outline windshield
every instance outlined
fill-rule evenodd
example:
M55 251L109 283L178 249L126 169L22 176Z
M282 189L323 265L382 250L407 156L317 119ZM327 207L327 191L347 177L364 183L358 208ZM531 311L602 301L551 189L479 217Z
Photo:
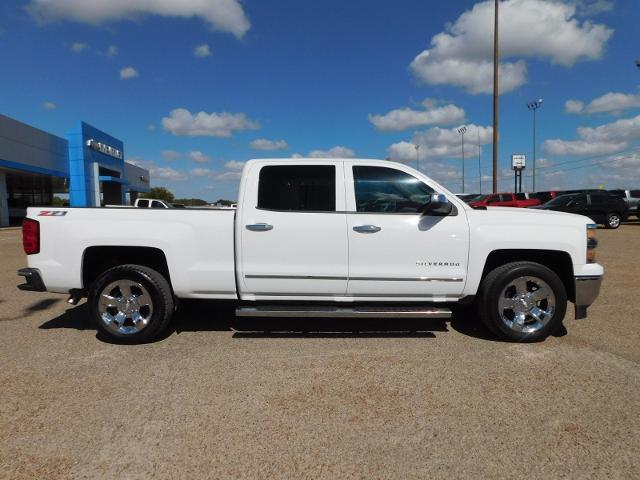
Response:
M561 195L549 201L544 204L546 206L554 207L563 206L567 205L571 200L578 196L579 195L573 194L564 194L566 195Z

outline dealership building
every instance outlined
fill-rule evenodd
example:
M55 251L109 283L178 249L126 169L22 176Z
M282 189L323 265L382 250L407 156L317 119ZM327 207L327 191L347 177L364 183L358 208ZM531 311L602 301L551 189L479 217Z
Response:
M63 139L0 114L0 227L19 223L26 213L26 208L30 206L52 206L55 194L59 196L72 207L95 207L107 204L124 205L134 201L139 193L149 192L149 171L125 161L123 142L81 120Z

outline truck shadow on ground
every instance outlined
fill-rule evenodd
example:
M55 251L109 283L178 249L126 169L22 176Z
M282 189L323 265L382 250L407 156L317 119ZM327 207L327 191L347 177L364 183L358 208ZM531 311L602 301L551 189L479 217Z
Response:
M159 341L164 341L172 336L192 332L204 332L208 331L231 332L234 339L269 338L436 338L436 333L446 333L450 328L464 335L488 341L500 342L482 323L472 308L462 308L455 310L452 319L338 319L308 318L237 318L234 313L235 305L230 302L182 301L169 330ZM68 309L62 314L43 323L39 328L44 329L61 329L96 330L88 318L86 302ZM98 334L97 338L104 342L109 341ZM561 331L556 336L560 336L567 331Z

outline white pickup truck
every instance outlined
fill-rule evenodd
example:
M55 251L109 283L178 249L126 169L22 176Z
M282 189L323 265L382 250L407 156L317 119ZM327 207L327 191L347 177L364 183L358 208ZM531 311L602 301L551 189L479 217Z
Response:
M247 161L242 176L236 210L187 209L29 208L23 227L23 241L29 267L17 272L27 280L19 289L68 293L72 305L87 295L89 315L104 336L123 342L147 342L165 332L179 299L231 299L237 301L237 316L278 317L359 317L449 317L454 306L476 303L480 319L499 337L514 341L533 341L545 338L562 324L568 300L575 304L576 318L583 318L599 292L604 268L595 262L595 225L584 216L548 211L492 207L472 208L422 173L402 164L377 160L335 159L268 159Z

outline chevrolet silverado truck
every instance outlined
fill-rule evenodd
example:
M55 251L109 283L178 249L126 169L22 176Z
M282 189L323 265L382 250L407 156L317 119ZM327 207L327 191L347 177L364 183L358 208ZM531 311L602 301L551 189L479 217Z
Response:
M527 198L526 193L498 193L496 194L490 194L478 200L469 202L470 206L475 207L485 207L489 206L496 207L508 207L525 208L539 205L542 203L539 199L533 198Z
M604 268L595 261L595 225L583 215L528 209L471 207L424 174L402 164L374 159L256 159L247 162L242 173L237 210L188 209L30 208L23 224L23 244L29 267L17 272L27 280L20 289L70 294L68 303L75 304L86 296L89 316L106 339L129 343L148 342L164 334L180 299L235 300L237 316L269 317L339 317L436 318L449 318L457 305L476 305L479 318L500 338L520 342L542 340L560 326L569 300L575 304L576 318L584 318L600 288Z

